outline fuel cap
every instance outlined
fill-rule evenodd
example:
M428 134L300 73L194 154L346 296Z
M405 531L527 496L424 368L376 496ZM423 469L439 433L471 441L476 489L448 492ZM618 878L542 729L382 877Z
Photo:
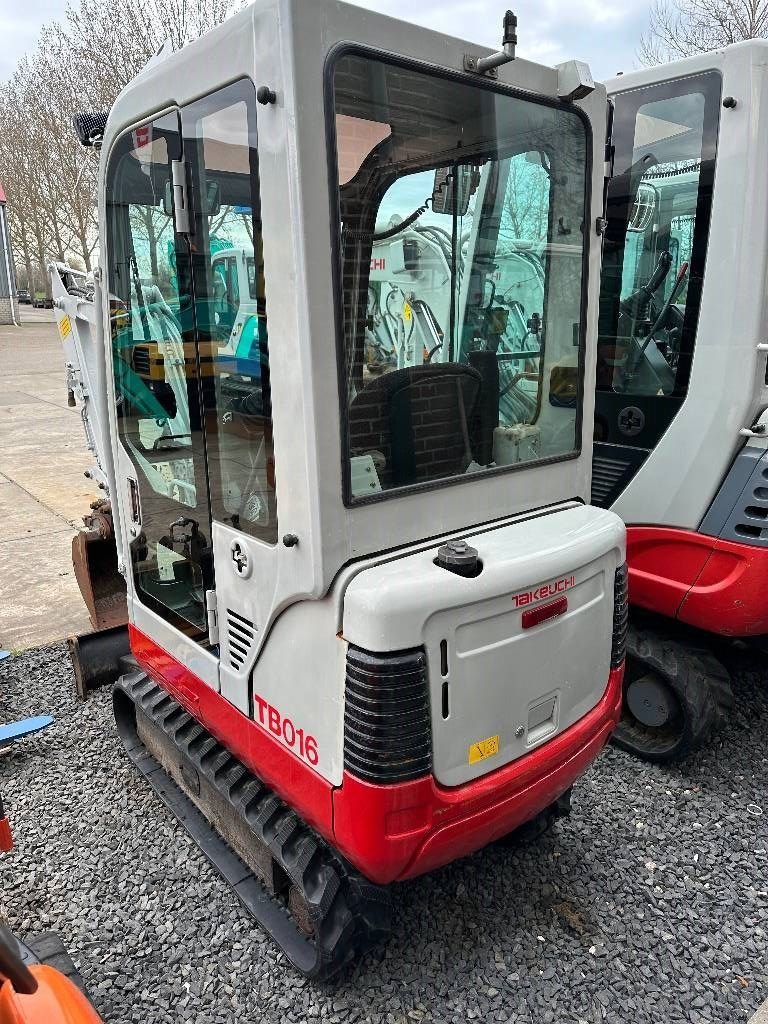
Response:
M438 549L436 563L440 567L465 577L473 577L478 575L479 569L478 551L463 540L451 540L444 544Z

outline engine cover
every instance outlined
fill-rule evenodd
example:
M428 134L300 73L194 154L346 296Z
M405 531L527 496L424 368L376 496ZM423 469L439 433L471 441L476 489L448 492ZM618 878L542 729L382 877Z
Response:
M605 690L611 666L615 572L624 560L624 526L614 513L579 505L464 537L478 553L478 575L467 578L437 564L437 547L367 568L352 580L344 597L343 636L350 644L369 652L401 651L421 647L426 651L434 775L445 786L458 786L508 764L561 733L597 705Z

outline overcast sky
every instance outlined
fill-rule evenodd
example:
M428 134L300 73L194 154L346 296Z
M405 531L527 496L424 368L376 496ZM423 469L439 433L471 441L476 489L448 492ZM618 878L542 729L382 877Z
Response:
M511 5L518 16L519 55L526 58L550 64L572 57L588 60L596 78L607 78L619 71L628 71L637 65L636 50L640 34L646 27L650 0L622 0L618 3L607 0L515 0ZM397 17L417 22L481 44L497 46L500 40L501 21L508 2L501 0L352 0L360 5ZM62 17L67 0L0 0L0 82L12 73L18 59L34 46L38 31L44 22Z

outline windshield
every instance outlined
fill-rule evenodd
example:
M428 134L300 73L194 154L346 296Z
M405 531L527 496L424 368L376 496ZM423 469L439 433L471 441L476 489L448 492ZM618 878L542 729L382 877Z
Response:
M714 165L719 77L711 73L686 79L669 81L615 97L614 138L614 174L608 193L608 227L604 250L597 385L626 395L684 396L691 364L706 253Z
M588 128L574 110L531 101L362 56L347 55L336 62L334 82L342 318L343 415L349 459L348 495L358 500L383 491L572 455L577 451L581 401L582 307L587 189Z

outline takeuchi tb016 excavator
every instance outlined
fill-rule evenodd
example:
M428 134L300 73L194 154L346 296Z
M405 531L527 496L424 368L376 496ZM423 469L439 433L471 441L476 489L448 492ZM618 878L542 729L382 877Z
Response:
M73 401L81 404L103 497L74 550L94 622L112 628L74 642L81 689L115 675L115 718L128 754L291 961L310 977L327 979L389 930L388 884L427 872L566 808L571 786L604 746L620 714L627 609L624 526L615 512L589 507L606 111L606 94L578 61L552 69L515 59L515 18L508 12L498 53L331 0L260 0L181 52L158 55L104 114L76 118L82 142L99 147L99 268L88 277L54 266L54 292ZM126 602L130 653L122 649L121 600ZM124 597L109 582L124 577Z
M624 747L653 761L677 760L703 744L733 701L728 673L716 655L718 637L764 643L768 628L768 373L767 368L768 183L762 158L768 144L768 42L756 41L622 76L607 83L613 107L610 152L614 172L608 187L600 311L592 500L619 513L628 525L629 594L632 608L623 717L614 739Z

